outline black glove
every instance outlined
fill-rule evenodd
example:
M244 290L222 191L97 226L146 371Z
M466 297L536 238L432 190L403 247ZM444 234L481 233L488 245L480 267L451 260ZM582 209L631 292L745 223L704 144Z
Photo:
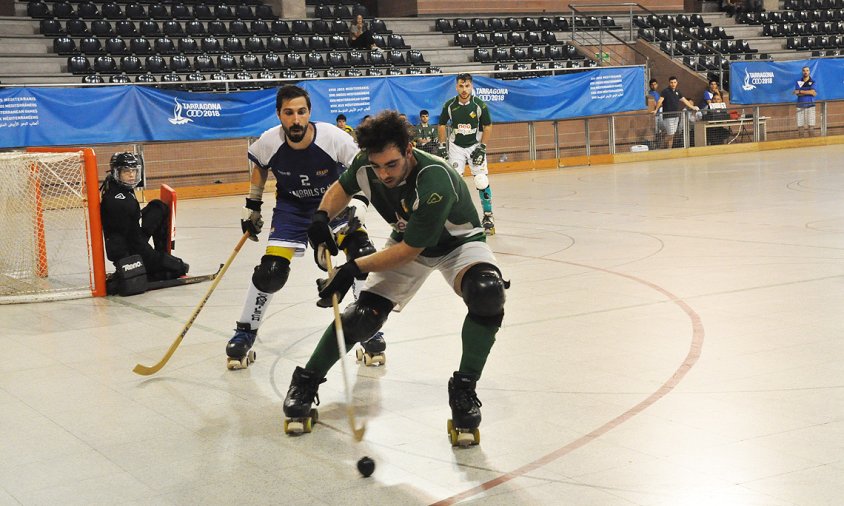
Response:
M313 215L311 223L307 231L307 235L310 246L316 251L321 244L329 251L332 256L337 254L339 250L336 244L333 233L329 224L329 218L327 212L320 210Z
M438 156L442 157L443 159L448 160L449 156L448 150L448 146L446 143L442 143L439 145L438 152Z
M483 164L486 157L486 145L483 143L479 143L476 148L472 151L471 155L471 161L473 166L479 166Z
M352 286L356 278L363 274L353 259L332 271L327 279L318 279L317 284L320 298L317 302L318 307L332 307L332 295L336 293L339 303Z
M252 199L247 197L245 206L242 213L241 224L242 230L244 233L249 232L251 241L258 241L258 235L261 231L264 223L261 216L261 211L262 201L260 200Z

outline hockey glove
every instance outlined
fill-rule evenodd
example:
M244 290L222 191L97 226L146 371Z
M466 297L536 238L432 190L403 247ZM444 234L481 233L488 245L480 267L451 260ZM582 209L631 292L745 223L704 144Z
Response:
M339 303L353 285L355 279L362 274L362 273L353 259L332 271L327 279L318 279L317 284L319 292L319 299L316 304L320 307L332 307L332 295L336 293Z
M309 243L315 252L319 252L321 246L329 251L332 256L337 254L339 250L335 241L334 235L329 224L329 218L327 212L320 210L313 215L311 223L307 231L307 235ZM317 256L317 259L321 257Z
M261 231L264 223L261 216L261 211L262 201L250 198L246 198L246 203L242 212L241 225L243 233L250 232L250 240L258 241L258 235Z
M472 151L471 155L471 161L472 165L476 167L482 165L486 158L486 145L483 143L479 143L476 148Z
M447 160L449 159L448 146L446 143L442 143L439 145L438 152L438 156L442 157L443 159Z

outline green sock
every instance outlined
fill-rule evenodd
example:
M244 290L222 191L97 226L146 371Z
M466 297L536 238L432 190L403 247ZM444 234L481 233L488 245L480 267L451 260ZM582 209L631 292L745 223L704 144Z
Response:
M329 370L339 359L335 326L333 322L325 331L318 344L305 367L307 369L316 373L321 377L325 377ZM354 346L346 343L346 353Z
M495 341L495 335L500 327L484 325L474 321L467 315L464 321L462 332L462 355L459 372L473 375L478 378L481 376L486 360Z

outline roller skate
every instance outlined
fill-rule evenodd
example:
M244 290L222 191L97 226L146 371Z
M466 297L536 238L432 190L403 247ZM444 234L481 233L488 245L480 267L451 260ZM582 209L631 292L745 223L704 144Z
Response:
M484 212L482 220L482 225L484 229L484 233L487 235L495 235L495 227L494 220L492 212Z
M257 331L253 331L248 323L237 322L235 334L228 343L226 348L227 360L227 369L232 370L237 370L246 368L255 361L256 355L255 351L251 350L257 336Z
M363 362L365 366L375 366L384 365L386 361L384 352L386 348L386 344L383 338L383 333L379 331L375 333L372 337L360 343L360 347L356 347L356 357L358 362Z
M298 366L294 371L289 389L283 404L283 411L285 416L284 425L284 433L292 434L310 433L318 418L318 410L311 408L312 404L319 405L318 386L327 380L317 377L315 373Z
M478 428L481 421L481 413L479 409L482 405L475 392L476 380L472 375L455 372L448 384L449 404L452 411L452 418L447 421L447 429L452 446L466 447L470 445L476 445L480 443L480 434Z

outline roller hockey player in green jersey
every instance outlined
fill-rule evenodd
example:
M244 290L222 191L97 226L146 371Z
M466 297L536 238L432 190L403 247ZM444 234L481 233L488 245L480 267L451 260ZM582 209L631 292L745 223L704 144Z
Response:
M493 235L495 231L492 204L492 191L489 183L486 151L492 129L491 115L485 102L473 94L473 79L471 74L466 73L457 75L456 82L457 95L445 102L439 120L440 155L448 160L461 175L465 166L469 165L475 186L479 193L483 214L482 224L487 235ZM446 146L446 127L450 124L452 133Z
M321 301L336 294L341 300L361 273L369 275L357 301L346 308L341 317L347 352L356 343L371 336L383 326L391 311L404 308L433 271L439 271L468 308L461 332L463 353L458 369L447 382L452 417L447 424L453 445L466 445L479 443L480 403L475 389L504 316L505 289L510 285L503 278L496 259L489 247L469 190L461 175L440 158L412 147L410 125L394 111L385 111L356 128L361 150L351 165L329 189L323 198L318 212L332 218L345 209L352 195L362 191L377 211L392 226L393 231L384 248L374 253L351 260L337 268L318 286ZM309 431L316 414L311 405L318 402L318 388L329 370L339 359L334 323L325 332L305 367L296 367L283 407L287 432Z

